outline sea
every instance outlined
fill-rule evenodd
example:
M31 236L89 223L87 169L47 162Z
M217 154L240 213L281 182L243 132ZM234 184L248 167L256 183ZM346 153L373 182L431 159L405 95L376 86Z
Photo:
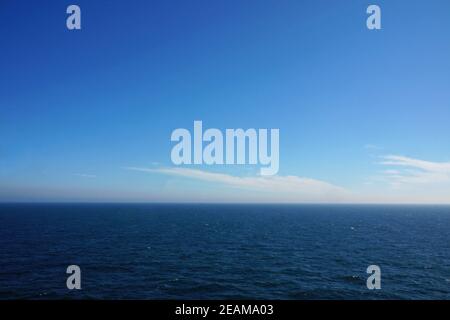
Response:
M237 204L0 204L0 299L286 299L290 300L317 299L450 299L450 206L358 205L271 205ZM79 266L81 290L67 288L67 279L72 275L66 271L69 265ZM369 289L367 268L374 264L380 268L380 289Z

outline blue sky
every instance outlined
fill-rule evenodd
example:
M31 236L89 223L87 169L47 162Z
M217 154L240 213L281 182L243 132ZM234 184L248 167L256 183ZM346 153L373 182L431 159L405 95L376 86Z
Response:
M0 201L89 201L360 202L407 202L450 203L450 1L444 1L160 1L17 1L0 2ZM280 170L275 178L258 177L258 166L174 166L171 161L171 132L178 127L192 130L194 120L202 120L205 128L280 128ZM380 5L382 12L382 30L370 31L366 28L366 7L371 4ZM66 28L66 7L71 4L80 5L82 14L82 30L70 31Z

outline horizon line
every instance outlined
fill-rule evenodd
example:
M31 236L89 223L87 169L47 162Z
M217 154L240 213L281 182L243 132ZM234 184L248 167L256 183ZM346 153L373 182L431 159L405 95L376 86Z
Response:
M198 202L194 201L190 202L172 202L140 201L62 201L0 201L0 205L31 205L35 204L50 205L54 204L81 205L93 205L97 204L118 205L174 205L259 205L263 206L264 205L299 206L303 205L320 206L359 206L357 205L366 206L450 206L450 203L394 203L381 203L363 202L359 203L355 202L329 202L324 203L316 202L241 202Z

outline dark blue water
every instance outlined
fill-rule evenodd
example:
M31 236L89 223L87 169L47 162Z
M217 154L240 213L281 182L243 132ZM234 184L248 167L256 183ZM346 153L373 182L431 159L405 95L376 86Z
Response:
M0 205L0 298L50 299L54 298L221 299L444 299L450 299L450 207L430 206L372 206L180 205L44 205L10 205ZM78 291L66 289L66 267L72 264L79 265L82 271L82 289ZM368 290L366 286L366 267L372 264L380 265L382 290Z

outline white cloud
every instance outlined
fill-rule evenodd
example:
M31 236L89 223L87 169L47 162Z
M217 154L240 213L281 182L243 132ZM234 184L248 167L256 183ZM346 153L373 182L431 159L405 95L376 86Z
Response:
M202 170L178 167L170 168L160 168L156 169L136 167L128 167L125 169L150 173L156 173L186 178L208 182L234 188L250 191L254 194L258 192L265 202L340 202L348 199L349 192L342 188L323 181L295 176L262 176L240 177L227 174L210 172Z
M385 175L393 185L397 186L405 184L432 184L437 183L450 182L450 162L434 162L421 160L403 156L393 155L383 156L382 165L396 167L397 168L384 171Z
M380 175L371 177L366 183L362 182L360 186L355 186L351 191L324 181L296 176L235 176L228 174L182 167L155 168L129 167L125 169L136 171L171 176L182 179L169 179L161 190L160 196L174 202L181 201L192 202L255 202L266 203L270 202L287 203L349 203L434 204L450 204L450 162L433 162L396 155L382 156L378 163L384 167ZM192 181L201 181L207 185L192 184Z

